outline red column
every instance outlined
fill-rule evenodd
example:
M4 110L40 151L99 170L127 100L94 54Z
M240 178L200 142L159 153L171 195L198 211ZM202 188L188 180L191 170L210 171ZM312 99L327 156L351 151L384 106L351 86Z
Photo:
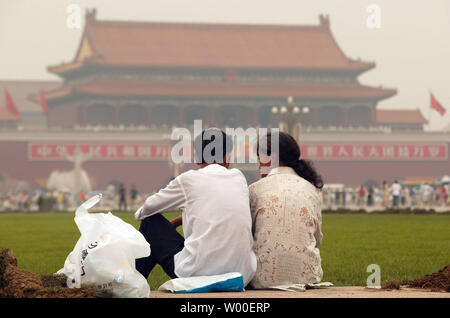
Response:
M215 108L212 106L209 107L210 115L210 124L209 122L210 127L212 127L216 126L215 113Z
M317 127L319 122L319 118L318 118L319 116L318 111L319 111L317 107L313 107L312 109L313 121L313 127Z
M153 107L149 106L145 109L147 109L147 118L146 122L148 126L151 126L152 122L152 117L151 112L152 114L152 108Z
M114 124L116 125L120 125L120 108L119 106L115 106L114 120Z
M372 109L371 107L371 118L370 122L371 126L375 126L377 121L376 114L377 112L376 107L375 105Z
M348 122L349 113L348 108L344 107L342 110L342 123L343 127L347 127L348 125L349 120Z
M180 106L178 108L178 125L181 127L185 126L184 111L184 107Z
M255 106L252 110L252 124L253 128L257 128L256 127L259 123L259 114L257 106L256 108Z
M80 125L82 126L86 126L87 124L87 105L83 104L82 106L81 104L81 112Z
M77 124L81 126L83 125L82 120L83 122L83 105L78 105L77 110ZM48 119L48 116L47 117Z

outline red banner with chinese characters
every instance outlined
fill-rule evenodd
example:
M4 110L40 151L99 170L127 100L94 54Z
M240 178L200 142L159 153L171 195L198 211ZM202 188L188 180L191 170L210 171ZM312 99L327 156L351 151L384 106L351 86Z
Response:
M339 144L309 143L301 146L302 158L317 160L393 160L397 161L422 160L448 160L448 144L389 143L369 143L359 144L343 143ZM73 156L78 146L82 153L90 155L90 160L99 161L157 160L167 160L170 153L170 145L161 143L148 144L90 143L56 143L32 142L28 144L28 152L29 160L57 161L61 161L65 160L66 156Z
M447 144L427 144L407 143L403 144L399 143L387 143L383 144L377 143L357 144L344 143L340 144L306 144L301 147L302 157L315 160L397 160L448 160L448 149Z
M170 144L125 144L109 143L105 144L93 143L28 143L28 152L29 160L58 160L56 161L65 160L66 156L73 156L78 148L82 153L90 156L90 160L96 161L111 160L116 161L139 160L167 160L170 152Z

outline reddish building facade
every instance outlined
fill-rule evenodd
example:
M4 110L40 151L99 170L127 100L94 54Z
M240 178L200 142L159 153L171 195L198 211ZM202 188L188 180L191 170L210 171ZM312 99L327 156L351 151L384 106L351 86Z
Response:
M6 176L19 180L29 181L35 186L45 186L48 176L55 170L65 171L73 169L73 164L64 159L65 154L72 154L77 145L86 153L92 154L90 159L82 165L90 177L95 189L104 189L106 185L112 182L124 182L129 186L134 183L141 191L152 192L164 185L174 172L174 168L169 161L170 141L158 134L147 132L71 132L67 131L19 132L13 131L0 134L0 149L3 171ZM396 179L401 180L407 177L438 177L449 172L450 164L449 153L450 141L449 134L429 134L409 132L380 134L367 132L353 133L337 132L333 134L316 132L305 134L301 142L302 156L313 160L317 168L327 183L343 183L354 186L359 185L369 180L374 180L380 184L384 180L391 182ZM255 165L239 165L250 182L257 180L258 172ZM181 167L180 172L196 167L192 164L187 164Z

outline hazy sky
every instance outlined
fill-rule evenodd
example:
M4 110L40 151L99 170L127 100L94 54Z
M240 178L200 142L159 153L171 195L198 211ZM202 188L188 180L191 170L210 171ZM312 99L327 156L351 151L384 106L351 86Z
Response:
M424 116L428 117L430 89L447 110L445 118L432 111L432 129L438 129L450 124L450 0L263 0L78 0L0 0L0 79L42 79L49 80L57 78L46 71L46 66L67 62L73 59L83 29L71 29L66 26L67 16L66 9L69 4L78 4L82 9L82 17L86 8L97 7L97 19L184 22L211 22L269 24L318 24L318 14L328 14L331 22L331 29L338 43L348 57L377 62L377 67L358 78L362 84L395 88L399 91L396 96L380 103L379 108L421 108ZM381 28L369 28L366 23L371 13L366 11L370 4L377 4L381 10Z

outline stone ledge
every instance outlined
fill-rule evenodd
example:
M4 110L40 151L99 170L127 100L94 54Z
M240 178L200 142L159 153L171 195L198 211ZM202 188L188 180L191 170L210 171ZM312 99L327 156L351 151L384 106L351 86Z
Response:
M150 298L225 298L229 299L242 298L326 298L450 298L450 292L433 292L428 290L403 287L399 290L367 289L369 288L354 286L348 286L344 287L333 287L317 289L309 289L303 292L293 292L274 290L250 290L243 292L230 292L208 293L176 294L158 291L151 291Z

